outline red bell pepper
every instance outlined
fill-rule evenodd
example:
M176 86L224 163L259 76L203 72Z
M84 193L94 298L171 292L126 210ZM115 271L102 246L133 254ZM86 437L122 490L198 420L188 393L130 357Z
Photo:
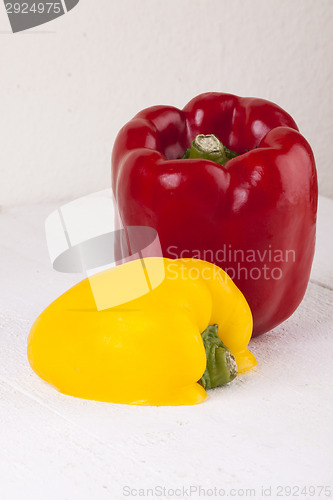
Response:
M301 302L308 283L315 246L315 232L318 189L315 164L311 148L299 131L292 117L277 105L263 99L245 98L223 93L206 93L194 98L182 110L169 106L154 106L141 111L120 130L114 145L112 157L112 184L123 225L147 225L157 230L165 257L194 257L212 262L225 269L244 294L250 305L254 319L254 335L258 335L271 329L289 317ZM207 137L201 136L192 144L198 134L215 134Z

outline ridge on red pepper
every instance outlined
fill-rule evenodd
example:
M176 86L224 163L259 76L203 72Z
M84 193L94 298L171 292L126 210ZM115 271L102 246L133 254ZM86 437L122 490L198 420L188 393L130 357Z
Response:
M290 316L302 300L308 283L314 252L318 189L314 157L310 146L298 130L296 123L290 115L274 103L259 98L245 98L223 93L207 93L195 97L181 110L171 106L155 106L142 110L120 130L115 142L112 155L112 185L122 221L125 226L145 225L155 228L159 236L164 257L172 258L193 257L212 262L225 270L244 294L252 310L254 321L254 336L270 330ZM224 166L208 159L182 158L198 134L214 134L224 146L239 156L230 157Z

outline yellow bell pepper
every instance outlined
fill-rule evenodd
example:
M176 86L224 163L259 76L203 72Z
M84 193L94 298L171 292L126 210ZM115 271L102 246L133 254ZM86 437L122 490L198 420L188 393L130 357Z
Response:
M121 285L132 286L139 260L130 262L95 275L80 282L48 306L35 322L28 337L28 358L32 368L39 376L63 393L81 398L118 403L150 405L186 405L200 403L207 397L204 387L214 386L208 371L207 357L213 359L217 351L221 354L218 363L222 364L227 360L233 371L233 356L229 356L229 349L236 359L239 372L244 372L256 364L255 357L246 349L252 333L252 317L250 309L243 295L224 271L211 263L194 259L163 260L165 276L162 282L147 293L115 307L97 310L92 289L99 285L99 292L106 295L114 292L114 276L118 278L120 294ZM158 271L162 258L151 257L143 259L151 275ZM217 330L221 340L213 338Z

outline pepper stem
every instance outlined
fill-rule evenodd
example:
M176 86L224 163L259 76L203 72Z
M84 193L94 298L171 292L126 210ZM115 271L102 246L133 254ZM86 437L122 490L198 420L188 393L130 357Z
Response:
M205 389L209 389L215 387L229 383L236 377L238 370L235 358L227 347L223 344L218 335L218 325L209 325L202 334L202 339L204 344L207 360L206 370L199 382Z
M215 162L223 166L227 163L228 160L238 155L234 152L225 147L217 137L213 134L204 135L199 133L193 141L190 148L187 149L183 158L198 158L210 160Z

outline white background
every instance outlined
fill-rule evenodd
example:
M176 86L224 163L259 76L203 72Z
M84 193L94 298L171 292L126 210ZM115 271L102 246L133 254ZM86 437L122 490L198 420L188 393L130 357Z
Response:
M170 104L182 107L194 96L205 91L224 91L241 95L267 98L279 104L293 116L313 148L317 162L321 194L333 197L333 176L331 166L333 154L333 128L332 124L333 82L332 58L333 50L333 0L121 0L81 0L74 10L52 22L21 34L12 34L4 7L0 4L0 123L1 131L0 164L0 204L4 206L75 198L81 195L110 187L110 156L115 135L121 126L143 107L158 104Z

